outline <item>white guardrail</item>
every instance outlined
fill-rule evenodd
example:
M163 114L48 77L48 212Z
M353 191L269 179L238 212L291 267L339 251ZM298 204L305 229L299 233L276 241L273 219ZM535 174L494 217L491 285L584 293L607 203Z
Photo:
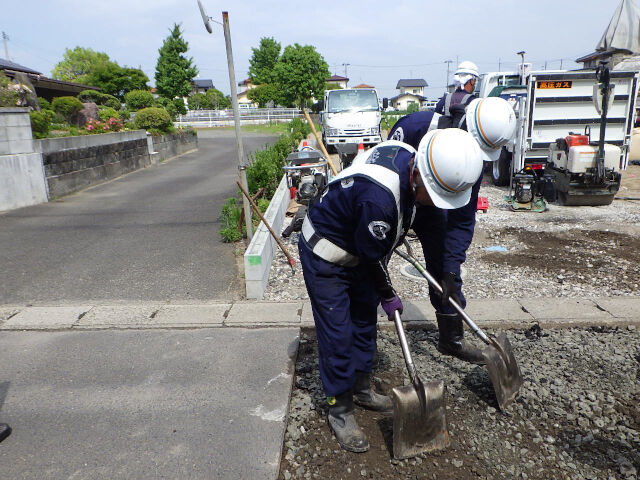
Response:
M188 111L186 115L179 115L176 121L174 122L176 126L209 127L224 126L233 126L234 122L233 110L228 109L226 110L194 110ZM242 124L260 124L276 122L286 122L303 116L301 110L293 108L240 108L240 120Z

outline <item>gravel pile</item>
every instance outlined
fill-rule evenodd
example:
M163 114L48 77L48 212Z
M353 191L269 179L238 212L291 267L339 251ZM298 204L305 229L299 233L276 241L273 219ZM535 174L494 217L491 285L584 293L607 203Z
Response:
M436 349L437 333L429 329L407 332L415 363L423 380L442 379L447 387L447 411L451 443L447 449L400 462L392 458L392 418L358 409L356 415L373 448L365 454L351 454L339 448L326 424L326 405L317 369L317 353L313 329L302 332L279 479L429 479L448 480L473 479L614 479L635 480L640 476L640 333L636 328L614 329L603 328L543 330L538 327L527 331L507 331L525 380L518 399L504 412L499 411L487 370L439 354ZM511 212L504 198L508 191L485 183L479 195L489 198L489 212L477 214L476 232L463 271L466 298L569 297L638 296L640 276L640 205L633 201L615 201L611 206L575 208L551 205L545 213ZM394 330L380 330L375 375L376 388L383 393L408 382L404 360ZM264 299L274 301L308 299L300 267L293 276L284 256L278 251ZM389 268L393 283L401 298L428 298L426 281L406 275L407 265L400 257L393 256ZM297 233L285 241L292 254L297 258ZM421 254L418 239L409 239L416 253Z
M467 298L564 297L627 296L637 295L640 281L637 274L640 264L640 206L638 202L617 200L609 206L591 207L562 207L550 203L548 211L541 213L511 211L504 198L508 191L485 182L479 194L488 198L490 207L486 213L478 212L474 239L467 253L467 260L463 266L464 291ZM293 276L285 256L278 251L272 265L269 281L264 298L271 301L299 300L308 298L300 267ZM407 263L398 256L393 256L388 267L394 286L401 298L427 298L426 281L403 275ZM298 258L297 244L298 233L283 241L294 258ZM422 255L418 239L410 239L416 253Z
M286 479L399 479L573 479L637 479L640 469L640 332L633 327L625 329L587 329L509 331L508 335L516 353L525 381L518 398L503 412L499 410L486 369L440 355L435 348L436 332L425 330L408 332L408 338L416 366L423 381L441 378L447 387L446 403L451 444L447 449L422 455L413 459L397 461L392 458L392 419L363 409L356 412L359 423L369 437L372 447L366 454L353 454L340 449L325 423L326 409L318 372L314 332L310 330L303 333L296 369L296 382L291 401L279 478ZM379 391L388 392L391 387L409 383L395 331L384 330L379 333L377 362L374 378Z

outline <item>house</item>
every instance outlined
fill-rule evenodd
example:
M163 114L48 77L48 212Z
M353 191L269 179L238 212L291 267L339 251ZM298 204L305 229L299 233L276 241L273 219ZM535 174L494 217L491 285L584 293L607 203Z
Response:
M621 2L613 15L608 26L596 47L594 52L576 59L576 63L583 63L584 68L596 68L601 60L609 61L612 68L630 55L640 54L640 9L634 4L633 0L621 0Z
M45 76L40 72L34 70L5 59L0 58L0 70L8 77L13 79L17 73L22 73L26 75L34 87L37 95L50 101L55 97L66 96L76 96L84 90L95 90L100 91L100 88L76 83L51 79Z
M411 104L417 104L419 109L428 99L424 96L411 93L405 93L389 98L389 105L393 108L402 111L406 111Z
M245 89L237 94L238 103L241 105L246 105L253 106L257 107L257 104L255 104L249 99L247 95L248 91L256 87L258 85L253 84L250 79L246 79L238 83L238 87L244 88Z
M355 89L374 89L375 87L371 85L368 85L363 83L353 87Z
M332 75L327 81L327 83L334 85L339 89L343 89L347 88L347 83L348 85L349 78L340 76L338 75Z
M215 88L211 79L193 79L192 82L192 94L199 93L205 93L209 90Z
M400 79L395 88L400 90L400 96L407 93L422 96L424 96L424 88L428 86L427 82L423 79Z

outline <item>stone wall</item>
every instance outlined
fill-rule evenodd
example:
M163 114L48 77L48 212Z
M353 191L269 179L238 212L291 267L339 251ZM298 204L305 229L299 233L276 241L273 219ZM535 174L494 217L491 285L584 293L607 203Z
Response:
M49 191L49 199L72 193L92 185L100 183L138 169L148 166L151 162L147 140L146 132L142 130L121 132L93 135L36 140L36 149L42 153L44 169Z
M194 150L198 148L198 142L197 135L190 133L176 133L157 136L153 136L152 139L154 152L157 153L156 158L154 158L154 162L161 162Z

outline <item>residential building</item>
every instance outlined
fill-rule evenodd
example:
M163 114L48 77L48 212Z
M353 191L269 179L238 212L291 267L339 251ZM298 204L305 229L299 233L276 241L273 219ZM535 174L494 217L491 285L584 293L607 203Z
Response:
M400 95L407 94L412 94L422 96L424 96L424 88L428 86L427 82L423 79L400 79L397 84L396 89L400 90Z
M327 83L335 85L338 89L343 89L347 88L347 83L348 85L349 78L340 76L338 75L333 75L328 79Z
M211 79L193 79L192 82L192 94L199 93L205 93L209 90L215 88Z
M66 96L77 96L82 90L101 90L100 88L72 82L68 82L52 79L45 76L42 73L8 60L0 58L0 69L8 78L14 78L17 73L21 73L25 74L35 89L37 96L44 98L50 101L55 97Z
M238 83L238 87L244 88L243 91L238 92L237 97L239 105L246 105L253 106L257 107L257 104L255 104L249 99L247 95L248 91L257 87L251 81L250 79L246 79Z

